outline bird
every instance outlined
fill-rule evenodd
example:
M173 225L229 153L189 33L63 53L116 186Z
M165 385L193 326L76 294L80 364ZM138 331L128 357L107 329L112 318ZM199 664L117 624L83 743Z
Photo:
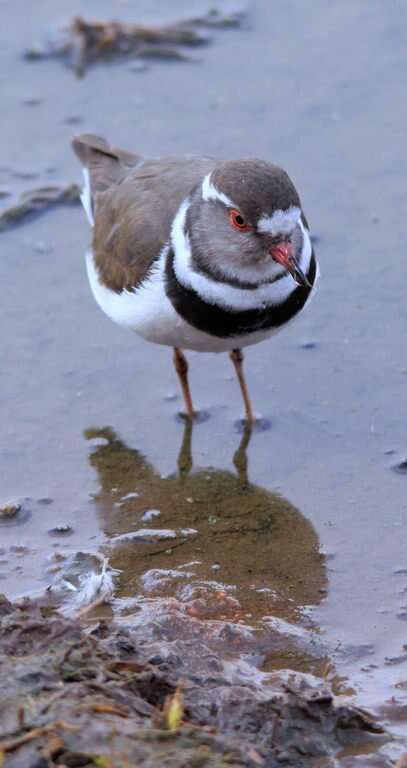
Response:
M188 420L196 416L188 380L188 364L184 350L219 353L228 352L233 363L243 399L246 424L253 425L256 421L243 369L243 348L267 339L293 319L308 302L316 283L318 268L308 225L295 184L281 167L257 158L229 159L224 160L194 155L147 157L111 146L104 138L91 134L79 134L72 139L72 146L82 165L84 177L81 201L93 230L92 244L86 254L87 275L94 298L105 314L120 326L131 329L148 341L173 348L173 361L180 383Z

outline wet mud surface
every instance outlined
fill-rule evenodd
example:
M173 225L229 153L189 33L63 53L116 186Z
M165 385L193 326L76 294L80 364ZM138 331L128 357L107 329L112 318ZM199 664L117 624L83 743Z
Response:
M0 522L0 590L10 599L47 594L47 605L72 617L81 608L87 586L107 567L108 600L88 618L133 634L148 650L141 663L167 664L171 686L196 674L202 687L202 709L190 718L194 725L208 723L204 710L208 669L233 686L243 683L262 697L294 673L314 688L325 687L344 703L367 707L393 738L344 748L329 740L334 759L341 768L394 765L407 746L407 729L406 388L404 254L406 79L405 54L407 13L403 3L313 3L311 8L298 0L249 3L242 27L219 30L195 62L148 61L137 70L127 61L99 63L80 81L59 61L26 62L23 52L85 9L79 0L71 3L68 20L64 4L45 1L39 7L5 0L1 3L0 78L4 116L1 126L0 213L20 204L22 194L37 188L68 189L81 176L68 142L75 131L95 131L128 148L151 154L193 152L223 157L260 156L285 166L298 186L314 234L323 277L315 299L307 312L283 333L247 352L247 374L256 411L271 427L247 436L236 426L242 414L238 390L225 356L190 354L192 390L198 406L208 415L189 432L177 415L181 405L169 350L149 345L109 323L94 304L86 282L83 256L90 235L79 205L57 205L39 217L31 216L0 232L1 320L0 419ZM162 25L208 12L206 2L137 3L137 19L132 3L99 1L91 6L95 19ZM236 4L218 3L222 13L236 12ZM12 717L3 727L10 739L16 727Z

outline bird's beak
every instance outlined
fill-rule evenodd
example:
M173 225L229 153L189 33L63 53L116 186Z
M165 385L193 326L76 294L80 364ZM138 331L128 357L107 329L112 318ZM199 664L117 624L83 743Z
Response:
M273 244L270 248L269 252L271 256L276 262L281 264L291 275L298 285L309 288L311 286L306 276L301 269L295 257L293 245L289 242L284 242L277 244Z

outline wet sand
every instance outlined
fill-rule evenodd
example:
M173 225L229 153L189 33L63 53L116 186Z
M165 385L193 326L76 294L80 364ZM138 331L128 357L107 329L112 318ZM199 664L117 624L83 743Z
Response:
M311 552L302 593L297 584L294 615L281 577L267 567L270 553L258 520L249 534L250 506L233 548L227 526L224 535L231 550L215 580L237 588L242 612L283 620L307 634L311 622L335 672L363 703L383 714L397 735L405 732L407 666L403 646L407 642L406 476L391 469L407 456L404 417L407 411L403 250L406 161L404 134L407 114L405 53L407 12L402 3L302 4L299 0L252 3L244 29L218 32L211 46L196 53L198 64L152 63L138 74L125 63L94 66L81 82L60 62L27 63L19 56L24 48L43 38L48 26L65 15L63 3L42 2L40 9L5 0L2 4L1 87L3 108L0 188L12 194L0 201L4 206L18 191L47 183L79 181L79 168L68 145L76 130L94 130L122 145L150 154L192 152L229 156L257 155L285 166L297 183L314 234L322 272L320 287L310 309L279 336L247 352L248 376L256 410L271 421L271 430L253 434L248 449L248 476L266 501L266 519L278 493L282 498L280 540L288 547L292 534L304 540L302 558ZM93 302L85 279L83 257L90 233L79 207L60 208L1 235L2 319L1 420L1 501L22 500L21 516L0 524L0 587L10 597L42 591L65 566L54 553L70 558L77 552L108 551L113 537L141 528L140 517L151 508L159 508L162 516L142 527L174 529L198 528L188 546L201 547L204 582L219 555L207 533L212 509L204 509L205 526L194 522L181 488L171 486L173 513L164 503L171 481L162 478L175 473L184 427L175 415L181 404L168 350L150 346L110 324ZM191 355L192 385L197 403L211 415L193 430L194 470L232 481L233 457L241 438L235 427L242 411L237 386L225 356ZM126 449L105 483L97 457L98 437L89 440L89 431L111 427ZM250 582L233 562L233 553L246 545L259 553L255 587L275 590L279 598L258 607L258 594L251 603ZM157 4L137 3L137 18L146 21L166 20L207 10L204 2ZM142 593L150 544L136 544L143 557L134 571L131 560L119 587L120 599ZM123 516L117 504L143 484L130 452L138 451L154 477L142 488L146 501L127 500ZM91 7L95 17L133 18L131 4L98 2ZM308 651L292 665L316 671ZM158 568L171 570L174 557L163 550ZM72 534L48 534L57 524L72 526ZM69 13L81 12L83 4L74 1ZM387 754L398 756L400 747L387 747Z

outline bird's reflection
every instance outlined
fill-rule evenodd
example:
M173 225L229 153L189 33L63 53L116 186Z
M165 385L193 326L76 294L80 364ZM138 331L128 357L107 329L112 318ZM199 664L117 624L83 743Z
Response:
M186 423L176 472L163 478L137 449L128 447L111 428L87 430L86 437L93 441L89 460L98 474L100 489L95 499L102 526L109 541L108 552L111 565L121 571L118 593L123 599L142 594L152 597L174 597L187 603L189 612L199 618L212 618L243 621L257 627L267 616L299 627L303 621L304 607L319 603L326 590L326 569L316 533L309 521L291 504L279 495L249 482L247 472L247 452L251 432L244 431L234 458L235 472L210 468L193 468L191 444L192 426ZM158 537L148 533L158 529Z

